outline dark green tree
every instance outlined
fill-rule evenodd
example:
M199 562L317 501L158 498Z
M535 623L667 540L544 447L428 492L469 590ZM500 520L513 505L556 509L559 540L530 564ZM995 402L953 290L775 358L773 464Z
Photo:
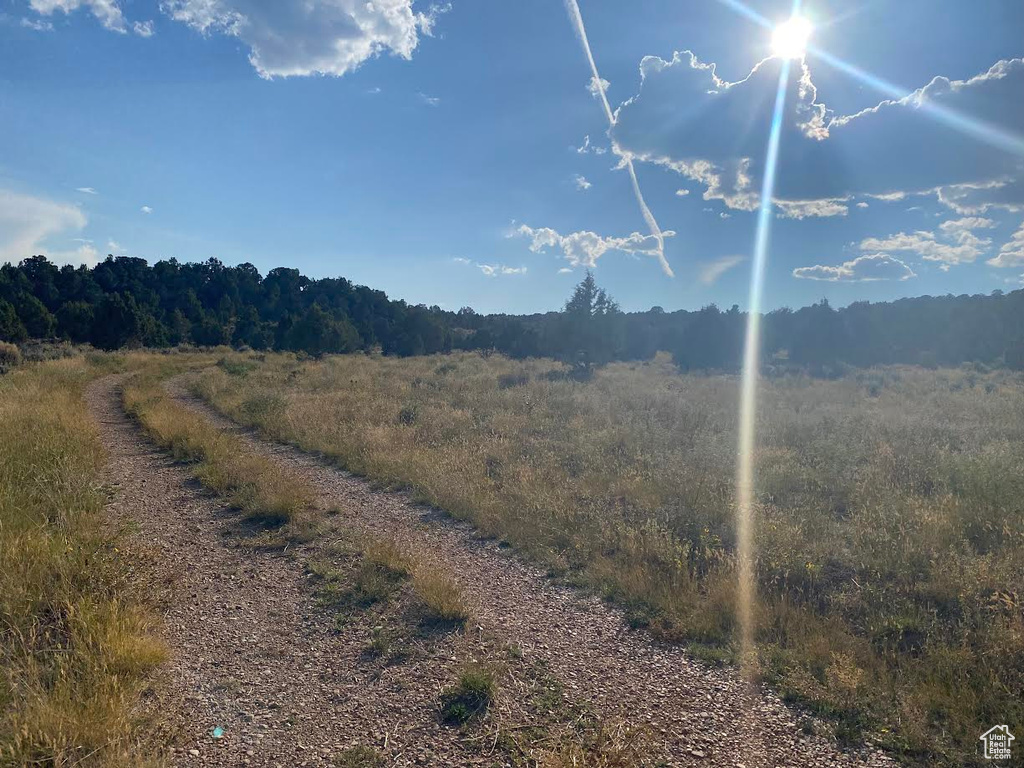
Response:
M60 306L56 314L58 332L63 337L77 343L85 343L92 338L94 318L94 307L85 301L69 301Z
M6 300L0 299L0 341L13 342L21 342L28 338L28 334L24 325L19 318L14 306Z
M33 295L26 293L21 293L15 299L14 303L19 317L31 338L48 338L54 336L56 329L56 320L54 316L40 300Z
M623 345L623 326L621 322L622 314L617 303L602 289L598 287L592 273L588 270L584 279L576 286L572 295L566 303L558 325L559 331L558 345L561 359L572 364L580 372L589 373L594 366L602 365L617 357Z

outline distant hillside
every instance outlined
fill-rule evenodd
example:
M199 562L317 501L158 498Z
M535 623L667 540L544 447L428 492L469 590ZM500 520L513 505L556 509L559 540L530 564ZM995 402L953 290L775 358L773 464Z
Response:
M547 356L586 366L614 360L643 360L665 349L682 369L737 369L746 315L736 307L724 312L713 305L695 312L666 312L657 307L645 312L625 313L587 276L561 311L531 315L479 315L468 307L455 312L388 299L387 294L337 278L313 280L290 268L276 268L263 277L251 263L229 268L214 258L204 263L181 263L173 259L150 265L140 258L110 257L93 268L52 265L44 256L33 256L16 265L0 266L0 341L60 337L106 349L136 346L162 347L181 344L249 346L253 348L303 351L315 355L380 348L384 354L406 356L462 349L502 352L514 357ZM798 365L825 373L843 365L907 364L952 365L970 362L1024 369L1024 289L1008 293L915 298L876 304L859 302L837 311L824 302L797 310L783 309L767 314L764 325L765 361L778 366Z

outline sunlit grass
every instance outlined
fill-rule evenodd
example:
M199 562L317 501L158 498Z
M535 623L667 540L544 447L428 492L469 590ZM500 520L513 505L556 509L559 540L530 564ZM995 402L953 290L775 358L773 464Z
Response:
M92 366L81 357L33 365L0 377L0 765L135 766L151 764L156 746L147 736L148 723L138 705L151 671L165 659L165 649L154 633L156 618L127 556L117 550L114 526L103 518L105 495L99 481L105 454L83 398L84 387L110 360L96 355Z
M754 614L761 671L784 691L832 716L841 737L858 740L864 731L926 763L961 764L987 723L1024 720L1024 633L1021 604L1024 587L1024 387L1019 376L1002 372L890 368L864 371L833 382L796 376L765 380L760 398L756 485L755 570L760 599ZM631 621L719 658L734 651L736 603L733 520L737 379L678 374L663 359L647 365L612 364L581 384L550 361L516 361L467 355L399 360L352 355L315 362L274 354L256 366L206 371L198 390L227 413L267 434L332 457L356 473L402 488L511 543L558 574L606 593L627 606Z
M137 419L155 442L178 460L194 463L194 473L203 485L226 497L233 506L242 511L248 521L271 528L292 524L299 526L312 501L312 494L303 481L278 463L247 450L240 439L221 430L168 395L163 384L168 372L152 365L125 382L123 398L127 411Z

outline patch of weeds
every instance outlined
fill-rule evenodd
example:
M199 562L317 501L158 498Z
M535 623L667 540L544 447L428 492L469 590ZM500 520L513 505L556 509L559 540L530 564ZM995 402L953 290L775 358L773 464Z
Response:
M364 548L361 561L350 578L345 578L341 572L321 562L309 563L309 571L319 582L315 594L323 606L337 610L356 608L364 609L389 600L396 594L404 580L408 578L410 567L403 551L391 541L374 541Z
M217 362L217 366L224 370L228 374L234 376L245 377L257 368L257 363L253 361L234 359L223 357Z
M285 414L287 402L282 396L266 393L256 393L247 398L241 403L240 410L244 419L247 423L265 427L271 424Z
M509 373L498 376L498 388L502 390L524 386L529 383L529 375L524 373Z
M334 757L333 763L340 768L382 768L386 763L385 758L376 749L366 746L357 746L346 749Z
M469 619L471 615L466 603L461 589L451 577L437 566L424 565L417 568L413 575L413 588L421 603L424 613L424 623L428 625L464 625Z
M408 405L410 406L405 406L399 411L398 418L399 423L406 426L411 426L416 423L418 416L418 408L414 405Z
M485 715L497 692L497 685L493 671L483 667L473 666L466 668L461 672L457 684L443 692L440 699L442 722L451 725L464 725Z
M357 571L352 586L345 595L347 603L356 607L367 608L377 603L388 601L397 591L405 576L371 561L364 559Z
M372 542L365 547L363 553L365 560L397 578L406 578L410 573L412 568L409 557L397 543L391 540L380 539Z
M543 768L567 768L579 766L600 766L604 768L634 768L638 766L653 766L658 764L651 761L643 744L644 730L631 729L624 726L612 727L598 721L581 722L566 735L560 744L540 755L537 764Z
M364 650L367 656L381 659L387 664L397 664L407 659L410 654L406 640L400 633L386 626L378 626L373 628L370 640Z

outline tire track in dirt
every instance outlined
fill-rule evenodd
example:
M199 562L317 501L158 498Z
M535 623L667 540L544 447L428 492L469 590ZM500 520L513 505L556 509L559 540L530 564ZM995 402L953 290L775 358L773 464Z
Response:
M379 746L391 765L458 765L470 760L454 732L437 722L436 693L451 680L459 637L442 638L409 664L384 670L365 662L364 653L372 617L355 617L343 633L336 631L331 617L315 601L299 558L255 551L236 536L237 515L200 487L186 468L155 448L123 411L120 395L121 375L94 381L86 396L108 454L104 481L117 490L109 508L113 522L129 529L126 546L148 556L157 572L153 583L166 585L164 638L173 653L156 683L157 693L152 708L161 710L161 730L170 733L169 758L174 766L331 766L343 750L357 744ZM211 735L217 726L225 730L220 740Z
M539 569L524 563L492 541L482 541L468 524L455 522L438 511L411 502L405 494L383 492L318 457L289 446L267 442L218 413L215 409L190 394L181 376L167 384L173 396L220 427L234 432L254 451L281 462L304 478L323 509L339 509L348 524L371 534L391 536L422 557L435 558L461 585L476 617L485 630L522 649L527 659L543 661L575 700L591 704L599 716L608 721L647 729L655 748L671 766L732 766L736 768L774 768L778 766L890 766L894 763L880 751L868 748L844 753L829 739L803 733L796 721L800 717L766 689L752 691L735 670L712 667L689 657L682 648L653 642L648 634L629 629L620 612L594 597L553 583Z

